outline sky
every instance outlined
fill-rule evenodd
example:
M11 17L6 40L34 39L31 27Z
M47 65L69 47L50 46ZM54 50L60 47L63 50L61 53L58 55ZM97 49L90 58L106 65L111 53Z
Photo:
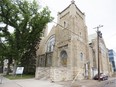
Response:
M88 33L89 35L92 34L96 33L96 29L92 29L100 25L104 25L103 26L100 30L102 32L103 38L105 42L107 48L110 49L114 49L116 53L116 0L75 0L75 3L80 10L84 13L85 13L86 17L85 16L86 24L86 25L88 29ZM37 0L42 7L48 6L51 12L51 15L55 18L54 21L57 22L57 13L60 12L66 8L71 2L71 0ZM49 31L53 25L55 25L54 23L51 23L48 25Z

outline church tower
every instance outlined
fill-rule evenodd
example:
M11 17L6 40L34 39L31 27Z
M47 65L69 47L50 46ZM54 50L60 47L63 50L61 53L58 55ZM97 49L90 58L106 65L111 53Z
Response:
M84 79L88 74L88 68L89 66L87 61L88 59L88 37L87 28L85 22L85 14L79 10L79 9L76 5L74 0L72 0L70 5L62 11L58 13L57 25L52 28L48 36L46 38L45 35L45 30L44 33L44 37L41 42L39 47L40 47L38 51L37 52L38 56L36 72L36 76L37 78L41 77L41 73L43 76L43 72L44 73L45 77L50 77L54 81L62 81L73 80L78 74L78 78L75 79ZM48 76L45 75L50 75ZM46 71L44 72L42 71ZM46 73L47 71L47 74Z
M75 2L76 1L72 0L70 5L65 9L61 12L58 13L58 24L56 25L55 42L55 46L54 50L55 48L53 59L53 66L64 67L64 68L66 67L73 71L73 75L76 76L77 73L80 72L81 72L81 75L84 75L88 73L85 73L85 67L87 62L86 62L88 57L88 53L87 53L88 48L87 43L88 45L88 39L87 41L88 37L87 28L85 22L85 14L81 12L77 6L76 7ZM81 76L80 77L81 79Z

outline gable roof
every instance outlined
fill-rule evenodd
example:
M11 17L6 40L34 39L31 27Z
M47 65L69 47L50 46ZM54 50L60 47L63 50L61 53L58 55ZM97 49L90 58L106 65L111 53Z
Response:
M70 8L70 6L74 4L76 8L80 13L84 15L84 14L77 6L73 0L72 0L70 5L62 11L58 13L61 14L65 11Z

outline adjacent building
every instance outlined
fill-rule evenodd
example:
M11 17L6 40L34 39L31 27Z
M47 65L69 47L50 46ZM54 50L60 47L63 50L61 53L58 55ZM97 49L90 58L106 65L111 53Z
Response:
M90 73L91 77L95 76L98 72L98 46L97 39L98 41L97 36L97 34L91 34L93 35L89 35L89 55L90 65L92 69L91 70L91 75ZM99 64L100 68L100 73L103 73L107 75L111 76L113 72L112 70L111 63L109 61L108 51L103 38L99 38L99 54L100 64L99 62L100 66Z
M116 53L113 49L109 49L111 50L108 50L109 54L109 59L112 65L113 71L116 72Z
M97 63L98 65L97 58L97 42L96 37L89 40L88 42L88 36L87 27L85 23L85 14L78 8L73 0L72 0L70 5L61 12L58 13L57 25L53 27L48 35L48 36L43 35L41 42L39 46L39 50L37 52L38 58L37 58L36 77L37 79L42 78L49 78L53 81L64 81L78 79L85 79L89 78L92 79L93 77L97 72ZM100 41L100 56L101 60L100 64L101 66L100 68L103 73L109 74L110 70L109 64L108 53L104 42L102 38ZM46 31L44 30L45 32L43 33L46 33Z

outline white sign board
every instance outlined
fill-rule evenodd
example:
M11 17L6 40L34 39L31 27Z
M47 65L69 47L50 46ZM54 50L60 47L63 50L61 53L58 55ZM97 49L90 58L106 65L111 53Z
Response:
M16 74L23 74L24 67L17 67L16 72Z

